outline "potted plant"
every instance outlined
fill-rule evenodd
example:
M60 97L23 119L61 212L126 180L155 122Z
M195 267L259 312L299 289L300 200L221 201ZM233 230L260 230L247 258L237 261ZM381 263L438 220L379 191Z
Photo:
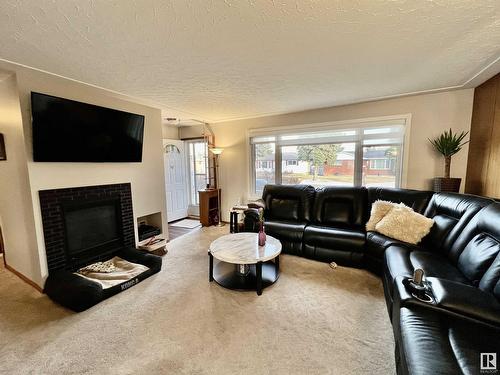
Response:
M454 134L450 127L450 130L443 133L439 136L433 139L429 139L430 142L437 151L444 156L445 164L445 168L444 177L438 177L434 178L434 191L439 192L443 191L450 192L459 192L461 182L461 178L451 178L450 176L451 160L452 156L459 152L465 144L466 144L470 141L463 141L469 132L462 132L459 134Z

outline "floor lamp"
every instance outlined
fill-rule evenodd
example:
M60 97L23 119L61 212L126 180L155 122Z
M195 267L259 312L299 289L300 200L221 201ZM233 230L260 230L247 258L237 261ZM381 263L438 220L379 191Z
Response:
M221 208L221 191L219 187L219 155L223 153L223 148L211 148L210 150L215 156L215 162L216 184L216 188L218 192L218 226L221 227L225 225L222 221Z

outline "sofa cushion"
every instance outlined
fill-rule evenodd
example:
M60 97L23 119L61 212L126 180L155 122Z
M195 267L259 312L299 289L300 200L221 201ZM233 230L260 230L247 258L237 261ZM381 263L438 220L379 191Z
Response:
M414 269L420 268L423 269L427 277L437 277L453 281L469 284L469 280L455 267L450 263L446 257L432 252L412 251L409 255L411 263Z
M412 309L406 308L401 308L399 314L393 321L394 329L400 333L395 334L397 352L396 354L399 358L398 374L426 375L431 374L453 375L462 373L450 341L449 332L447 328L443 323L441 316L435 312L416 308Z
M368 189L368 205L371 210L371 206L375 201L380 200L388 201L396 203L403 203L407 206L411 207L415 212L424 213L424 212L434 192L405 189L393 188L369 187Z
M269 206L272 213L273 219L280 220L280 219L285 220L299 220L300 200L294 199L285 199L271 198Z
M265 221L265 232L270 235L280 240L285 240L295 242L302 242L304 231L306 224L305 222L281 221Z
M379 265L376 259L382 259L385 249L392 244L398 244L416 250L428 250L436 252L448 253L453 243L467 224L477 213L481 208L491 203L491 199L470 195L447 193L438 193L433 195L428 207L425 211L425 216L434 219L434 223L429 234L423 238L421 242L416 246L409 245L375 232L368 232L366 246L366 260L367 266L371 266L372 270L376 272Z
M476 214L460 233L447 255L450 262L458 267L463 273L469 277L470 282L474 283L482 290L488 290L494 294L497 298L500 298L500 261L499 257L500 229L500 203L492 203Z
M367 201L367 192L365 187L324 187L317 189L313 211L312 221L315 225L355 229L361 229L366 221Z
M457 263L461 253L477 234L484 233L489 235L489 236L498 240L500 239L500 225L497 224L500 222L500 203L492 203L479 211L466 225L453 243L447 254L451 261L456 264Z
M447 253L450 249L453 243L473 217L484 207L492 203L491 199L471 195L451 193L437 193L432 196L431 200L425 211L425 216L434 219L435 223L430 232L423 240L423 246L432 248Z
M484 233L480 233L473 237L461 253L458 260L458 267L472 283L474 285L478 286L480 281L499 253L500 249L500 245L498 241Z
M459 317L455 317L430 309L418 306L401 308L393 321L397 350L396 354L399 358L398 365L398 374L480 374L481 353L496 353L500 345L500 330L485 324L464 320Z
M482 277L480 281L478 286L481 290L486 291L492 293L500 300L500 280L498 275L500 275L500 253L494 260L491 265L486 271Z
M361 266L363 262L364 252L365 234L362 230L358 230L341 228L324 227L315 225L308 225L305 230L304 237L304 256L324 262L330 262L334 261L340 265L349 266Z
M264 216L266 220L277 221L275 220L296 221L302 222L305 221L310 221L312 208L314 203L315 191L314 187L306 185L274 185L270 184L265 186L263 193L263 200L265 204Z
M395 279L399 276L411 277L415 269L420 268L424 270L426 277L437 277L469 285L469 279L464 275L443 255L426 251L413 251L408 247L397 245L392 245L386 249L384 256L383 271L383 280L385 289L390 294L387 296L392 301L393 291L393 284Z
M428 234L435 221L422 215L403 205L396 205L375 225L375 230L389 237L412 244L418 244L424 236Z
M305 228L304 237L304 243L306 244L320 246L324 248L328 248L333 250L337 250L362 253L364 249L365 239L365 234L362 230L344 229L335 228L313 225L309 225Z
M381 221L388 212L394 207L394 203L388 201L376 200L372 205L370 214L369 219L365 227L367 231L374 231L377 223Z

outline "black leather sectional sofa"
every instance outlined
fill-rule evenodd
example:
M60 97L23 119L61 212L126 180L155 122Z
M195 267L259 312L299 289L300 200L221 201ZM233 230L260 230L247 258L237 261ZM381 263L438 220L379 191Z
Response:
M392 322L396 346L395 353L398 374L476 374L481 372L481 364L492 366L487 353L496 353L500 362L500 204L490 199L471 195L384 188L342 187L330 187L315 189L311 186L297 185L292 186L266 185L262 198L266 232L282 241L283 252L327 262L334 261L341 265L364 267L382 277L389 315ZM369 217L372 203L379 199L405 204L435 221L430 233L416 246L392 239L375 232L366 232L365 225ZM434 298L430 303L415 298L404 284L417 268L423 269ZM245 217L245 230L256 230L257 210L249 209Z

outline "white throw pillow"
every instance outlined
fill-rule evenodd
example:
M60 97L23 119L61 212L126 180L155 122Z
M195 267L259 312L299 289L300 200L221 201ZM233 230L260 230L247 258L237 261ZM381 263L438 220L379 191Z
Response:
M415 212L410 208L404 205L396 205L376 224L375 229L378 232L386 236L412 244L418 244L430 231L434 223L434 220Z
M369 221L366 224L366 231L374 231L376 225L396 204L392 202L380 200L376 200L372 205L370 217Z

